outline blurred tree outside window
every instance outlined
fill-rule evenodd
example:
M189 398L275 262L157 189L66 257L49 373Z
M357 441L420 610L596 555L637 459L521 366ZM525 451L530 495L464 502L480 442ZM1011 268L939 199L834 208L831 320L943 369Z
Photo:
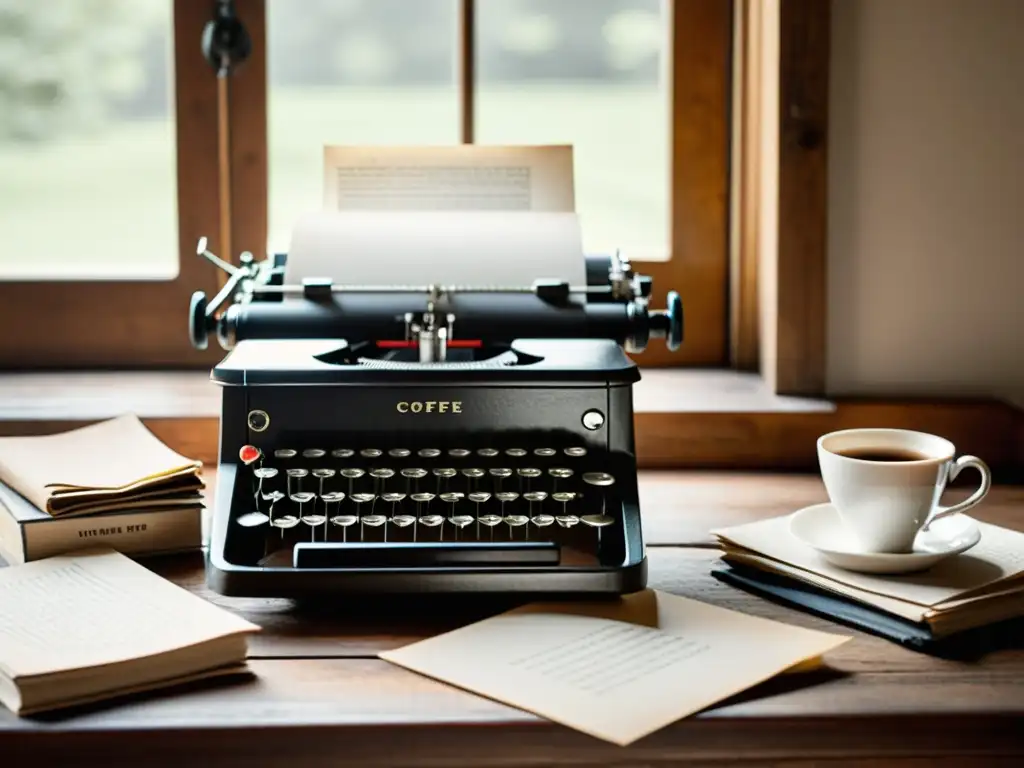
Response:
M172 0L0 0L0 228L5 240L0 255L0 279L171 278L177 273L176 150L171 76Z

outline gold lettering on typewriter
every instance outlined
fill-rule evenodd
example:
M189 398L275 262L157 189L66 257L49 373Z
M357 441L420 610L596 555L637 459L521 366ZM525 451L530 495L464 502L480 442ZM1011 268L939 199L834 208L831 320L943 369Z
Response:
M400 413L462 413L462 405L461 401L401 401L396 404L396 410Z

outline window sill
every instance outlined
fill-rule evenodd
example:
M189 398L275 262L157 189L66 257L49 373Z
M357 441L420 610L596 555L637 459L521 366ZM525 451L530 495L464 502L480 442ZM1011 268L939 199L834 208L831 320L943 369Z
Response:
M725 469L812 469L816 466L815 441L818 435L837 429L865 426L889 426L933 431L954 440L960 450L982 456L997 470L1015 472L1024 462L1024 420L1020 411L1005 402L984 399L962 400L832 400L775 396L758 375L724 370L667 369L644 369L634 392L637 456L641 467ZM0 434L44 434L72 428L128 412L137 413L155 434L179 452L215 465L218 445L219 391L206 372L108 372L10 372L0 374Z

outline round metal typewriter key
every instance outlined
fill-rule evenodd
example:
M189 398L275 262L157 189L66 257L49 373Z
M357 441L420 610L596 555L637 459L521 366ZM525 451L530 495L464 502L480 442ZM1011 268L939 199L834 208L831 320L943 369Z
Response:
M257 447L250 445L244 445L239 452L239 458L245 465L249 465L260 459L262 456L262 452Z
M448 518L448 521L459 529L461 529L471 524L475 519L469 515L454 515Z
M505 522L511 527L519 527L525 525L529 522L529 518L524 515L514 514L516 515L509 515L504 518Z
M531 478L535 478L539 477L543 474L540 469L534 468L524 467L526 468L518 468L517 473L520 477Z
M552 448L535 448L534 451L534 455L541 457L550 457L556 455L557 451Z
M293 478L301 478L305 477L309 475L309 470L304 468L290 468L286 470L287 476Z
M467 468L462 470L462 474L466 477L472 479L477 479L485 476L486 472L482 469L476 468Z
M499 478L506 478L512 476L512 470L509 468L492 468L488 470L488 471L491 476Z
M564 449L565 455L575 458L584 457L587 453L587 449L583 447L568 447Z
M503 517L501 515L493 514L487 514L479 517L479 522L488 527L492 528L498 525L503 521Z
M481 457L487 458L491 458L495 457L499 455L499 450L492 448L481 448L477 450L477 455Z
M270 501L272 505L285 498L286 494L283 492L275 490L261 494L263 499Z
M320 514L307 514L300 518L302 522L311 528L311 541L315 539L315 528L318 526L326 523L327 519L326 515Z
M345 514L339 514L341 515L336 515L330 518L330 522L334 525L342 527L346 527L354 524L359 521L357 515Z
M313 500L316 496L316 494L309 492L298 492L290 494L289 499L294 502L301 505Z
M389 479L395 475L395 471L390 468L374 468L369 471L370 476L376 479Z
M321 449L310 448L312 449L306 449L302 451L302 458L312 459L321 458L326 455L326 450Z
M468 494L468 499L476 505L477 525L477 537L479 540L479 527L480 523L479 512L479 505L486 502L491 498L491 494L488 492L472 492Z
M387 522L387 516L378 514L374 514L361 517L361 522L372 527L379 527L383 525Z
M405 528L415 523L417 518L413 515L405 514L400 514L392 517L391 521L397 528Z
M381 500L385 502L394 504L401 501L405 499L406 495L405 493L385 493L380 496Z
M428 503L435 498L435 494L431 493L412 493L409 498L418 504L421 503Z
M456 469L452 468L433 468L432 473L437 477L447 479L456 476L458 473Z
M520 448L509 448L505 450L505 454L510 457L517 458L523 457L527 455L527 450Z
M581 522L591 527L598 528L606 527L613 524L614 520L611 516L604 514L599 514L597 515L585 515L580 518Z
M547 492L539 491L534 492L527 492L522 494L523 499L529 502L543 502L548 496Z
M357 505L373 501L376 497L376 495L371 493L357 493L353 494L350 494L349 499Z
M589 472L583 474L582 478L585 483L596 486L603 487L612 486L615 482L615 478L610 474L602 472Z
M460 492L452 492L448 493L443 493L438 496L444 502L453 504L453 505L465 497L465 494Z
M570 478L574 474L572 469L556 467L548 470L549 475L557 479L565 479Z
M420 479L428 475L427 470L420 468L404 468L400 470L400 474L407 479Z
M274 457L278 459L288 459L293 458L297 455L297 451L295 449L282 448L274 450Z
M339 474L343 477L350 480L357 479L361 477L366 473L362 468L347 467L340 470Z
M271 525L280 529L282 538L284 534L284 530L293 528L299 524L299 517L292 515L282 515L272 519L270 522Z
M317 468L311 470L310 474L314 477L320 479L327 479L333 477L336 473L335 469L325 468Z
M359 451L361 457L368 458L377 458L382 455L382 451L378 449L372 448L366 448Z
M359 519L356 515L344 514L334 516L330 520L331 524L337 526L342 527L343 531L343 542L347 542L347 529L358 522Z
M437 458L441 453L440 449L434 448L422 448L417 451L417 455L422 458Z
M251 528L252 527L258 527L265 524L270 520L269 516L261 512L256 511L244 514L239 517L236 522L243 527Z
M500 492L495 494L495 498L504 504L504 503L508 502L512 502L519 498L519 494L516 492Z
M554 523L555 519L551 514L540 514L531 518L531 522L536 526L541 528L550 526Z
M336 503L340 503L345 497L345 493L338 491L334 491L321 494L320 498L325 504Z
M273 467L258 467L253 470L254 476L261 480L266 479L270 479L278 475L278 469Z
M331 456L334 458L350 458L355 455L353 449L343 448L333 449L331 452Z
M448 456L455 458L464 458L470 455L472 453L468 449L460 448L453 448L448 451Z
M388 450L388 455L393 458L405 458L410 456L411 452L409 449L401 448L393 448Z
M560 527L568 529L576 525L580 522L580 518L575 515L558 515L555 519Z
M431 515L426 515L418 518L420 524L430 527L435 527L441 525L445 519L440 515L433 514Z
M575 499L577 495L575 492L556 492L551 494L552 499L563 504L567 503Z

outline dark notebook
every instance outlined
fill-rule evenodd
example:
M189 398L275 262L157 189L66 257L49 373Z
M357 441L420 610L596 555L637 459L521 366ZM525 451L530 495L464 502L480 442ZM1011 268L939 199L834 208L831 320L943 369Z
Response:
M769 573L735 563L714 565L711 575L718 580L758 595L870 633L898 643L913 650L950 658L974 657L999 648L1024 646L1024 619L1013 619L939 638L935 637L927 624L913 622L881 611L782 575Z

